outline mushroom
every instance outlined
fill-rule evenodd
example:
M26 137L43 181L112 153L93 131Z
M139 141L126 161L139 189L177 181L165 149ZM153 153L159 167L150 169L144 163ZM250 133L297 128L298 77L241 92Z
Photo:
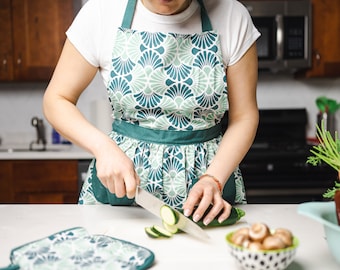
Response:
M256 251L263 250L263 247L261 243L259 242L250 242L247 247L249 250Z
M233 234L235 235L244 234L245 235L249 235L249 228L247 227L242 227L244 228L240 228Z
M242 243L242 247L244 248L248 248L251 243L252 243L249 238L247 239Z
M267 225L263 223L254 223L251 227L249 231L249 237L254 241L260 242L269 235L270 235L270 231Z
M248 241L249 243L249 238L248 234L235 232L232 236L231 238L231 242L235 244L236 245L241 246L245 246Z
M280 228L276 229L273 235L278 237L284 242L287 247L292 245L293 240L293 236L291 232L288 230L283 228Z
M268 250L272 250L281 249L286 247L285 243L280 238L276 236L271 235L267 237L263 240L263 249Z

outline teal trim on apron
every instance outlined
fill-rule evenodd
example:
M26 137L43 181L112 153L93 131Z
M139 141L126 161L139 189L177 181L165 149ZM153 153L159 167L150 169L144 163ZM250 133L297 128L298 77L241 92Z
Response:
M143 141L148 142L159 144L174 145L186 145L191 144L202 143L208 141L217 137L222 134L221 129L221 125L219 124L208 129L203 130L185 131L163 130L159 130L151 129L143 127L123 121L119 120L115 120L112 125L112 130L122 135L135 139Z
M136 5L137 4L137 0L129 0L127 5L121 26L125 28L130 29L132 24L133 19ZM201 13L202 29L203 32L210 31L212 31L212 25L204 5L203 0L197 0L200 5L201 9Z

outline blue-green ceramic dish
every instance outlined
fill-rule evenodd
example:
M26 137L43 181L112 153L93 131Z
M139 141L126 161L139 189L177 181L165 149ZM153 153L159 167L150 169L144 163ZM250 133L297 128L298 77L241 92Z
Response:
M302 214L315 220L323 224L325 232L326 238L327 243L331 253L339 265L340 263L340 227L337 222L335 206L334 200L329 202L309 202L303 203L298 206L298 213Z

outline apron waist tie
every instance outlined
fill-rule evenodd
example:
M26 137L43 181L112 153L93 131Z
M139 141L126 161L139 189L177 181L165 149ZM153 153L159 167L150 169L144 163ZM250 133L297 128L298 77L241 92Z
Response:
M221 129L221 124L218 124L210 128L202 130L185 131L165 130L160 130L142 127L138 125L129 123L125 121L119 120L115 120L112 124L112 130L117 133L134 139L146 142L154 143L158 144L177 145L186 145L191 144L202 143L210 140L216 138L222 134Z

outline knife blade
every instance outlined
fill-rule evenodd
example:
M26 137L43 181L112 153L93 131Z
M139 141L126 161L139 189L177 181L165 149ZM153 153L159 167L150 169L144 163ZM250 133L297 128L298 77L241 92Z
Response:
M139 186L138 186L136 191L135 202L156 216L162 218L160 215L160 210L163 205L166 205L172 209L178 216L178 222L176 225L179 229L197 238L202 239L209 239L209 235L199 226L194 222L177 210L173 208L167 204L150 193L146 191Z

